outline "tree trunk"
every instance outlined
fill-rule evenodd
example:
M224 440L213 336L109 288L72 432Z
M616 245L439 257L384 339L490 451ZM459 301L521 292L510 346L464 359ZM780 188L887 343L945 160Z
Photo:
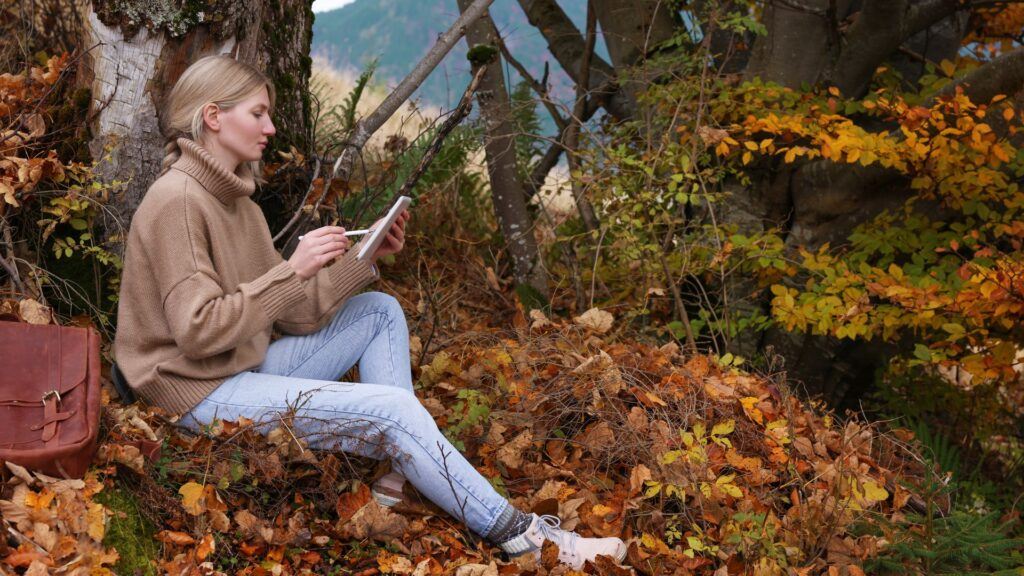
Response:
M537 244L533 234L533 223L527 208L524 188L516 170L515 131L511 119L511 110L501 65L495 63L489 66L482 79L477 96L485 126L485 155L495 211L508 247L516 283L530 286L546 298L548 294L547 273L541 261ZM500 57L497 53L497 33L489 13L467 26L466 41L471 50L475 46L491 46L500 62ZM458 0L460 10L465 11L471 3L470 0Z
M158 175L166 140L159 131L158 118L166 95L185 68L200 57L211 54L230 54L265 71L275 84L277 96L275 149L293 145L305 150L309 143L309 105L307 89L311 68L309 53L313 17L309 0L233 0L216 4L216 12L202 12L189 3L184 8L153 11L151 3L140 1L95 0L87 8L84 46L93 47L80 82L92 87L92 140L89 147L94 159L104 159L98 170L102 179L125 181L124 192L110 206L115 221L105 222L109 234L125 230L148 187Z

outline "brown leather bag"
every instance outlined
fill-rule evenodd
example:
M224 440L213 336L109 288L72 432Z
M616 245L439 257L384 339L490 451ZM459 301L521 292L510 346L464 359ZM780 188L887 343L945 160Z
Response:
M52 476L71 478L82 478L96 451L101 404L99 336L93 329L76 327L0 321L0 458Z

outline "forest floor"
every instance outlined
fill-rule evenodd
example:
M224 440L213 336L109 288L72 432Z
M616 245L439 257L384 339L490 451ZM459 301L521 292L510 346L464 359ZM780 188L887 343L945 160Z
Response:
M684 353L676 343L661 344L640 339L608 311L595 309L576 315L524 313L509 285L477 255L426 260L416 249L387 270L380 289L398 297L409 317L416 394L448 436L492 483L520 509L559 515L563 527L585 535L622 537L629 545L625 569L604 558L583 570L595 574L830 574L862 575L864 562L884 553L899 522L936 505L922 489L926 469L906 431L888 431L852 415L838 416L795 396L782 374L750 374L729 357ZM288 414L269 424L269 434L259 435L254 422L219 422L200 436L179 431L165 414L106 395L101 445L93 468L83 480L52 480L9 465L0 508L13 531L0 549L1 569L36 575L55 571L72 574L403 574L430 575L566 574L549 547L538 562L531 558L507 559L465 530L461 522L422 501L395 511L377 505L367 486L389 466L372 460L314 451L292 433Z

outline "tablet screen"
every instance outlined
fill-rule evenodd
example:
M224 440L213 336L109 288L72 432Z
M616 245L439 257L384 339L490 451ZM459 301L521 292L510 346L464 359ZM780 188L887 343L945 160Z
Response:
M367 260L372 256L383 242L386 237L388 232L400 213L411 204L411 198L407 196L401 196L390 209L384 219L380 220L368 237L360 243L360 249L357 255L357 259L362 260Z

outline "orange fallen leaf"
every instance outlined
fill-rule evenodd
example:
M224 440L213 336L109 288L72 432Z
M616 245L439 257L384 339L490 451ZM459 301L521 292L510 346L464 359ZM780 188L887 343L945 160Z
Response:
M179 546L190 545L196 543L193 537L185 533L177 531L163 530L156 534L155 539L162 542Z
M212 534L207 533L196 548L196 558L201 561L208 557L215 550L216 546L215 541Z

